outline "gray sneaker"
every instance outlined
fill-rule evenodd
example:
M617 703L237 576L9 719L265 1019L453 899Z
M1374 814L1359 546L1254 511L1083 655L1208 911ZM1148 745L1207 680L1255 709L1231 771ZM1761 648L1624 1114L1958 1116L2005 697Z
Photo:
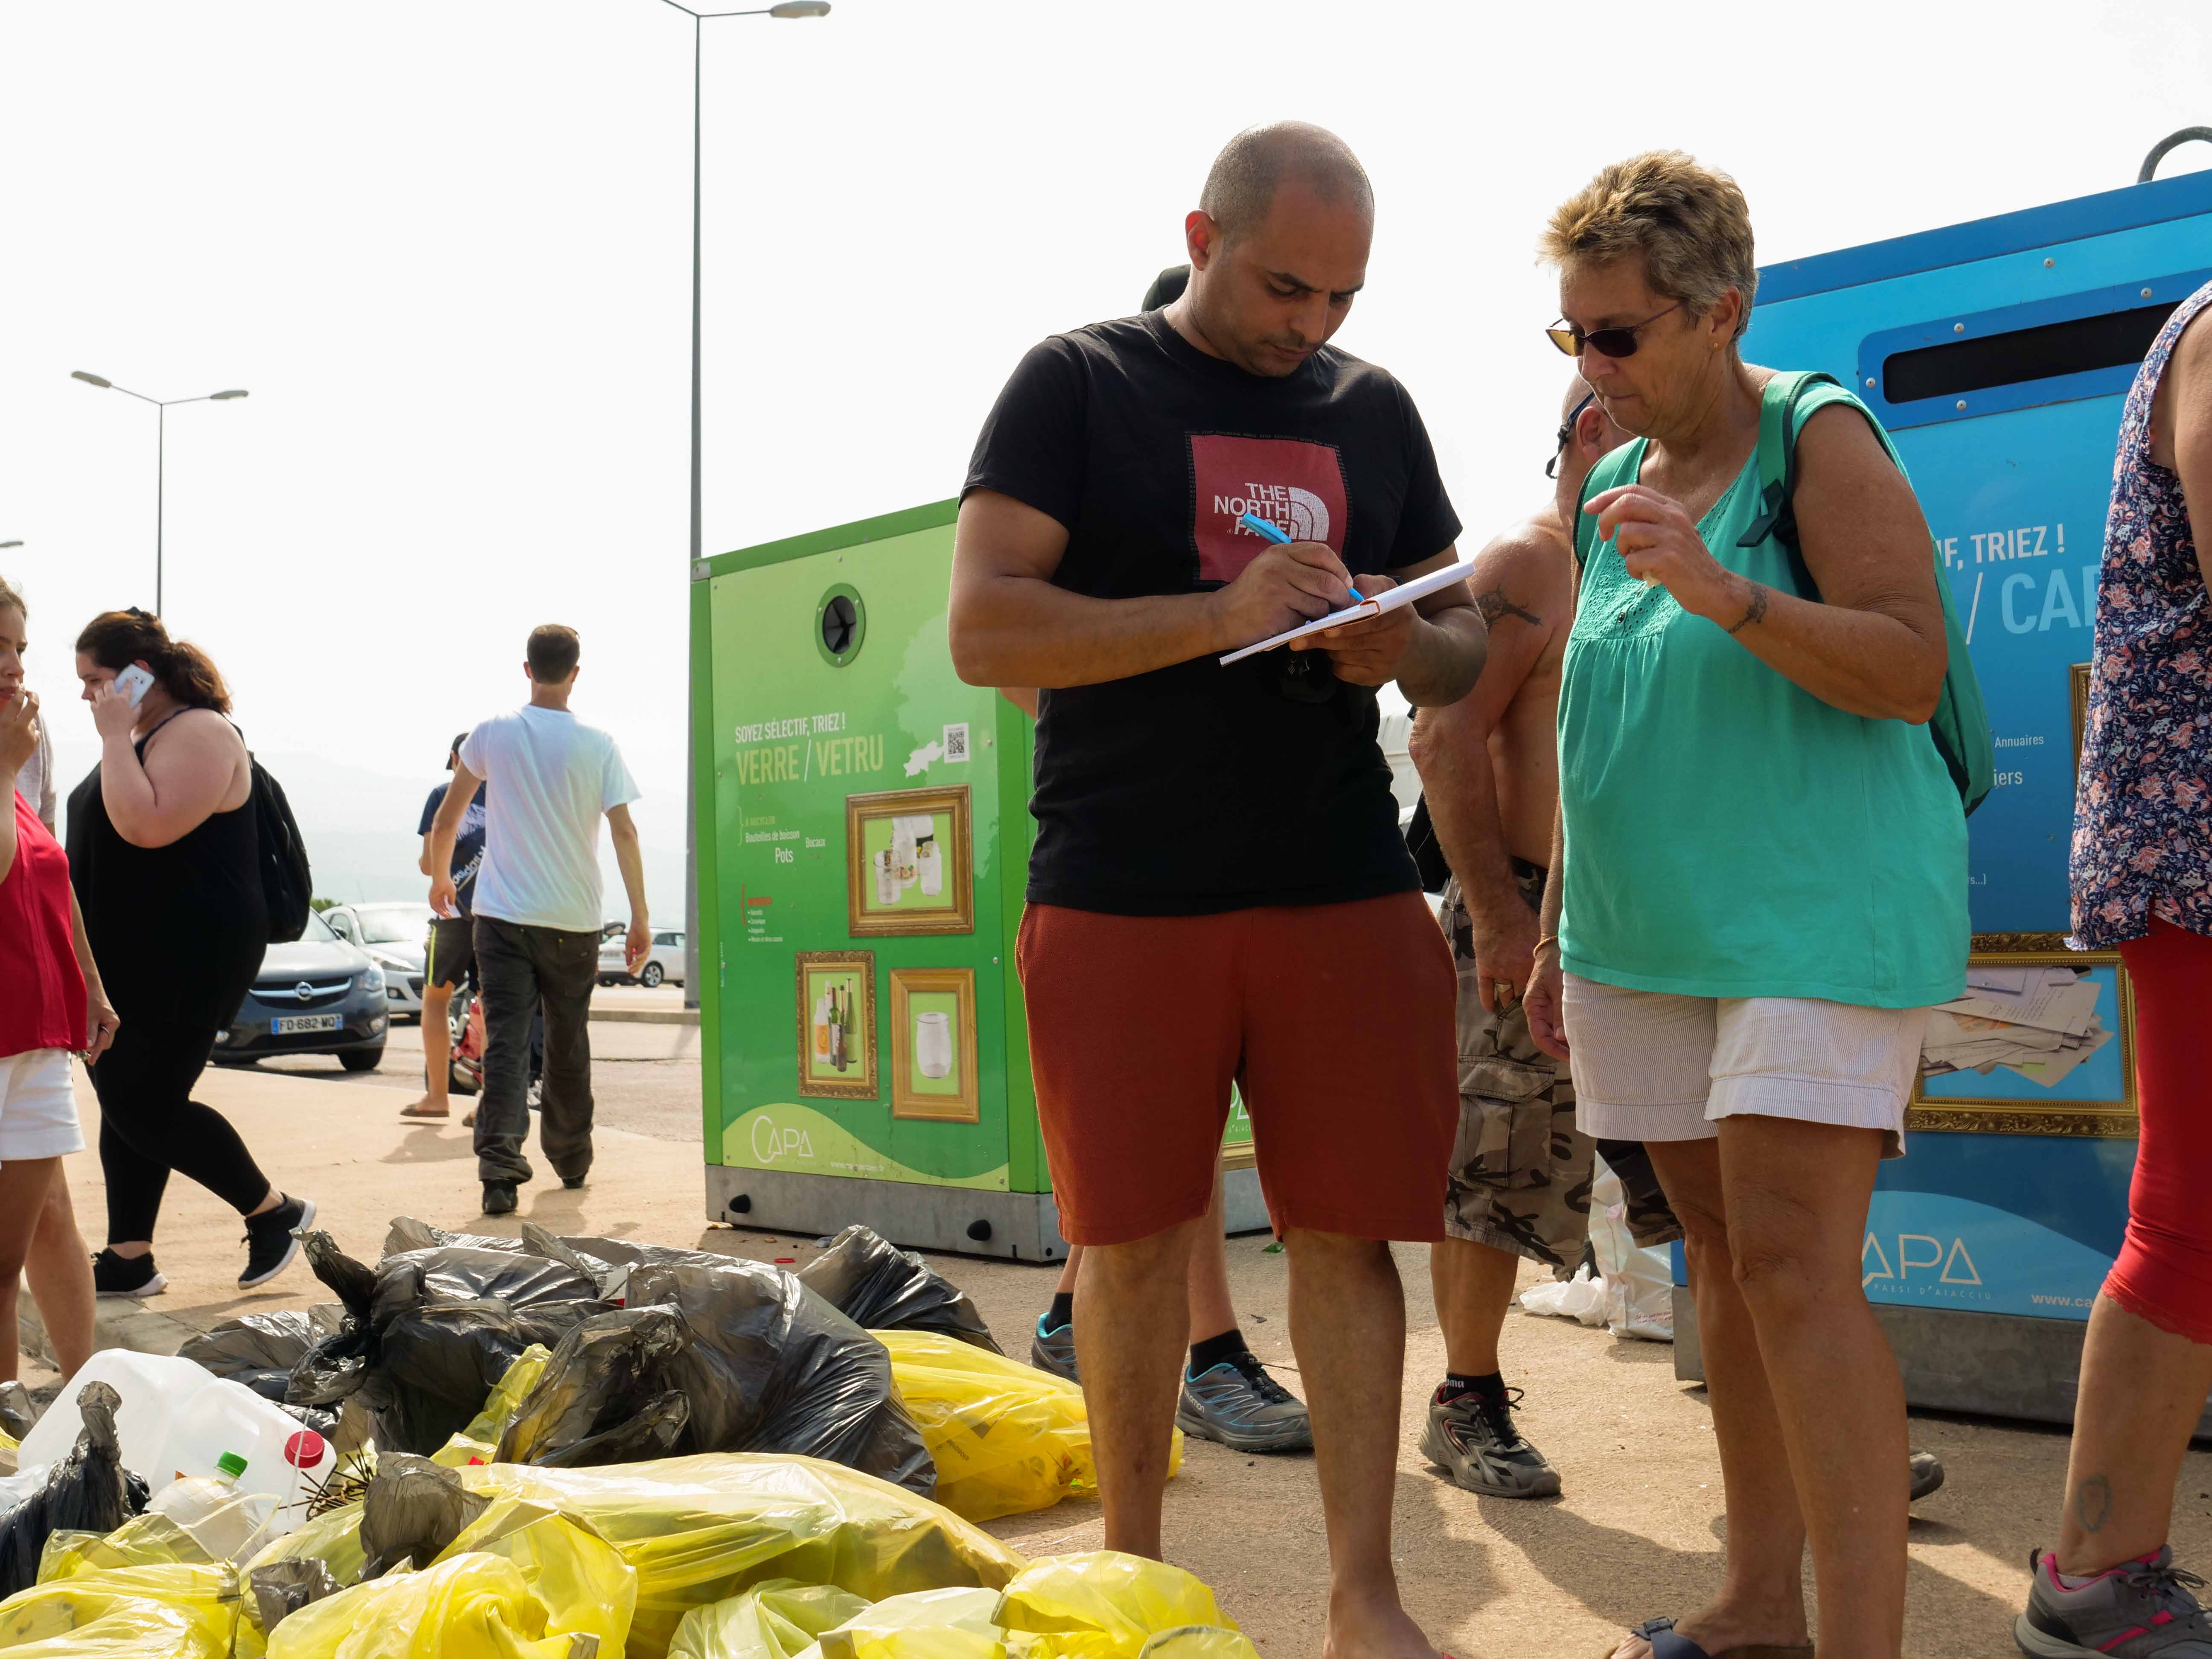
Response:
M2031 1551L2033 1583L2027 1609L2015 1621L2014 1641L2030 1659L2212 1659L2212 1622L2191 1591L2205 1580L2172 1565L2171 1547L2162 1547L2155 1555L2104 1572L2076 1589L2063 1589L2057 1579L2052 1559L2040 1551Z
M1468 1392L1446 1401L1431 1397L1420 1450L1463 1488L1485 1496L1530 1499L1559 1494L1561 1477L1539 1450L1519 1433L1511 1419L1522 1391L1511 1389L1504 1401L1492 1401Z
M1909 1453L1909 1502L1917 1502L1932 1494L1944 1485L1947 1473L1940 1459L1931 1452L1916 1450Z
M1072 1322L1053 1331L1047 1331L1041 1317L1031 1345L1030 1364L1035 1368L1066 1381L1080 1385Z
M1177 1425L1187 1435L1215 1441L1239 1452L1274 1453L1310 1449L1314 1443L1307 1407L1272 1378L1256 1358L1246 1353L1216 1364L1194 1379L1186 1373L1176 1416Z

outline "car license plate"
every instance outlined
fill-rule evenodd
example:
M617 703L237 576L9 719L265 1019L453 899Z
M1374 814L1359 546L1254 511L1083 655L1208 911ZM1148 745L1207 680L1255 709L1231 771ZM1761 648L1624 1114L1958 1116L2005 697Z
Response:
M278 1036L319 1032L332 1032L342 1029L342 1016L334 1013L276 1017L272 1021L272 1033Z

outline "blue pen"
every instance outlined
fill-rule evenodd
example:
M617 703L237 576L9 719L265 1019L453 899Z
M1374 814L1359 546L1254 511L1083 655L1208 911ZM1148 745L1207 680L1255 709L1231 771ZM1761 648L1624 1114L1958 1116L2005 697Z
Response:
M1239 522L1268 542L1276 544L1287 544L1294 539L1271 522L1260 518L1248 510L1240 516ZM1364 596L1347 581L1347 589L1354 601L1364 603Z

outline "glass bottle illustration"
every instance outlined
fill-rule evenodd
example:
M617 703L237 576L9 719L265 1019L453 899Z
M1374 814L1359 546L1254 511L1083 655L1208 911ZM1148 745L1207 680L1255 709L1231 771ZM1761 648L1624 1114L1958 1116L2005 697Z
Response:
M840 1007L837 993L833 989L831 995L830 1063L833 1068L841 1073L847 1069L846 1032L842 1012Z
M813 1058L818 1063L827 1059L830 1047L830 994L826 990L817 997L813 1004L811 1033Z

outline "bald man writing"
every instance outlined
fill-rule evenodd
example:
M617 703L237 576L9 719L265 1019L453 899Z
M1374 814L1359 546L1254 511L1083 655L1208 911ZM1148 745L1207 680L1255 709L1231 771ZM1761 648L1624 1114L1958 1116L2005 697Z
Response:
M1331 1550L1328 1651L1338 1659L1432 1651L1400 1607L1389 1549L1405 1308L1388 1240L1435 1241L1457 1111L1453 968L1397 828L1373 689L1393 680L1417 706L1457 702L1481 670L1484 625L1463 584L1389 614L1224 668L1221 655L1451 561L1459 528L1413 403L1389 374L1328 345L1364 282L1375 210L1368 179L1342 141L1317 128L1287 123L1240 133L1218 157L1185 228L1190 286L1168 309L1054 336L1024 357L984 426L962 495L948 623L954 664L970 684L1040 686L1033 854L1018 948L1038 1106L1065 1236L1085 1247L1074 1319L1110 1548L1154 1556L1186 1330L1185 1267L1205 1216L1231 1080L1243 1085L1271 1214L1289 1252L1292 1338L1309 1401ZM1249 512L1293 538L1278 546L1240 522Z

